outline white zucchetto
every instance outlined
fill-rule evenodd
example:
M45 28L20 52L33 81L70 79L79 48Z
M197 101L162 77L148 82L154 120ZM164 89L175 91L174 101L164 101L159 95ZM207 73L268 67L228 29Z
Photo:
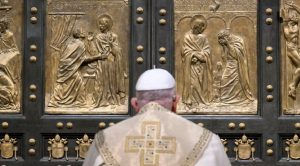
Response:
M152 69L145 71L139 78L136 85L136 90L138 91L157 90L167 89L174 88L175 86L175 80L173 76L167 71L163 69Z

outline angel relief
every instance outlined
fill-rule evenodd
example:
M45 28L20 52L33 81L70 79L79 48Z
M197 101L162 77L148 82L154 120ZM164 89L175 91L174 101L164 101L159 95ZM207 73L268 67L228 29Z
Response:
M53 74L52 80L48 79L48 83L52 82L52 88L48 88L49 94L48 93L47 113L53 113L74 114L107 113L118 114L127 112L127 70L125 62L126 58L119 42L119 37L114 31L114 22L111 15L104 13L95 18L94 16L89 18L86 13L80 12L75 12L70 15L62 15L66 12L49 13L51 20L57 23L51 24L53 33L50 42L50 46L52 49L51 56L54 56L49 63L58 68L52 69L48 68L49 74ZM97 24L95 30L85 25L87 20L91 20ZM65 26L62 21L68 21L69 27ZM57 32L65 34L59 36ZM124 41L124 35L121 35L122 39ZM69 36L64 35L69 34Z
M177 89L182 95L182 99L179 105L179 113L223 114L257 114L257 103L256 94L257 84L256 79L257 75L256 40L255 38L256 34L256 2L252 1L242 1L236 4L225 0L221 2L212 0L210 5L201 3L200 1L190 0L191 5L187 6L182 0L177 0L175 4L175 27L176 43L179 47L176 47L176 58L181 60L176 60L176 66L182 66L176 69L176 79L179 84ZM242 4L249 7L237 8ZM252 76L253 80L249 80L250 76ZM192 14L189 10L193 10Z

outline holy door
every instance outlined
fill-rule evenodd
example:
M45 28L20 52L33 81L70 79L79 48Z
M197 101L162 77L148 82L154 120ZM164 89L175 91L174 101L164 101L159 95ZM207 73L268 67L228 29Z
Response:
M81 165L96 132L136 115L129 101L135 94L135 82L142 72L153 67L166 69L174 75L177 84L176 91L181 96L178 106L178 114L218 134L233 165L300 165L300 47L299 40L300 0L123 0L0 0L0 161L1 165Z

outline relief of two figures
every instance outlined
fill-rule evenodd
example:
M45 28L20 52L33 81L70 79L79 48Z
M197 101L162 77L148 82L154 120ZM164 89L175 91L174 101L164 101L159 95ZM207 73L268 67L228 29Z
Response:
M216 62L216 70L213 71L213 68L211 50L208 39L203 33L207 26L207 20L201 15L196 15L191 19L190 24L191 30L186 33L183 40L182 51L183 73L184 77L182 98L182 102L190 109L197 109L200 105L209 106L214 104L223 105L240 105L252 103L255 100L251 92L248 70L247 54L244 41L241 37L231 33L229 30L222 30L217 35L219 44L223 50L223 54L222 56L223 62Z
M99 31L96 33L90 32L86 36L82 31L82 29L74 28L72 36L67 41L61 52L57 73L57 77L54 90L48 105L50 107L64 107L68 108L73 107L91 107L95 108L100 107L105 107L111 105L124 105L126 96L125 87L125 76L126 78L125 70L123 66L123 59L120 45L119 44L117 35L111 31L113 24L111 16L104 14L97 19ZM92 94L91 99L86 96Z

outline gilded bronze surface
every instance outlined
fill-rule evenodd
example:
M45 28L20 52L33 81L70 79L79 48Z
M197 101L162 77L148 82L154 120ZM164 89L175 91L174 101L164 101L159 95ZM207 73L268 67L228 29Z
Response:
M182 95L182 99L179 104L178 112L186 114L257 114L257 47L256 49L257 4L257 0L242 0L238 1L222 0L201 1L197 0L175 0L175 63L175 72L177 84L177 91Z
M75 148L77 155L76 160L80 159L79 158L79 157L83 159L85 158L89 149L89 148L93 141L93 139L89 139L88 135L86 134L84 134L83 138L79 139L77 138L76 144L79 145L75 147Z
M287 160L294 159L292 160L296 160L300 159L300 145L299 136L296 134L295 134L292 139L287 139L285 143L286 143L287 147L286 146L285 150L287 153Z
M300 67L299 34L299 29L300 7L300 1L286 0L281 0L281 17L282 19L281 34L281 90L282 106L283 114L300 114Z
M11 137L7 134L5 134L4 138L0 139L0 147L1 157L5 159L10 159L14 157L15 159L16 160L17 160L17 156L16 153L18 149L15 145L17 142L15 138L9 138Z
M22 59L21 52L22 54L23 18L23 1L11 0L2 0L0 3L0 113L19 113L20 111L21 73L22 63Z
M227 139L221 139L221 141L224 147L224 150L227 154L228 150L228 146L227 148L228 143Z
M52 159L61 159L65 157L66 160L68 160L67 151L68 153L68 148L69 147L65 146L68 142L67 139L64 139L59 136L61 135L56 134L54 138L48 140L48 144L51 145L48 147L49 157L49 162Z
M47 7L47 40L46 73L46 112L50 114L123 114L127 113L128 89L128 75L129 23L129 6L128 1L120 0L85 0L81 1L77 0L48 0Z
M253 148L254 143L255 143L253 139L247 139L249 138L245 135L243 135L241 139L236 139L235 142L236 148L235 146L234 150L236 154L236 160L240 159L241 160L248 160L250 159L255 160L254 154L255 150L254 146Z

